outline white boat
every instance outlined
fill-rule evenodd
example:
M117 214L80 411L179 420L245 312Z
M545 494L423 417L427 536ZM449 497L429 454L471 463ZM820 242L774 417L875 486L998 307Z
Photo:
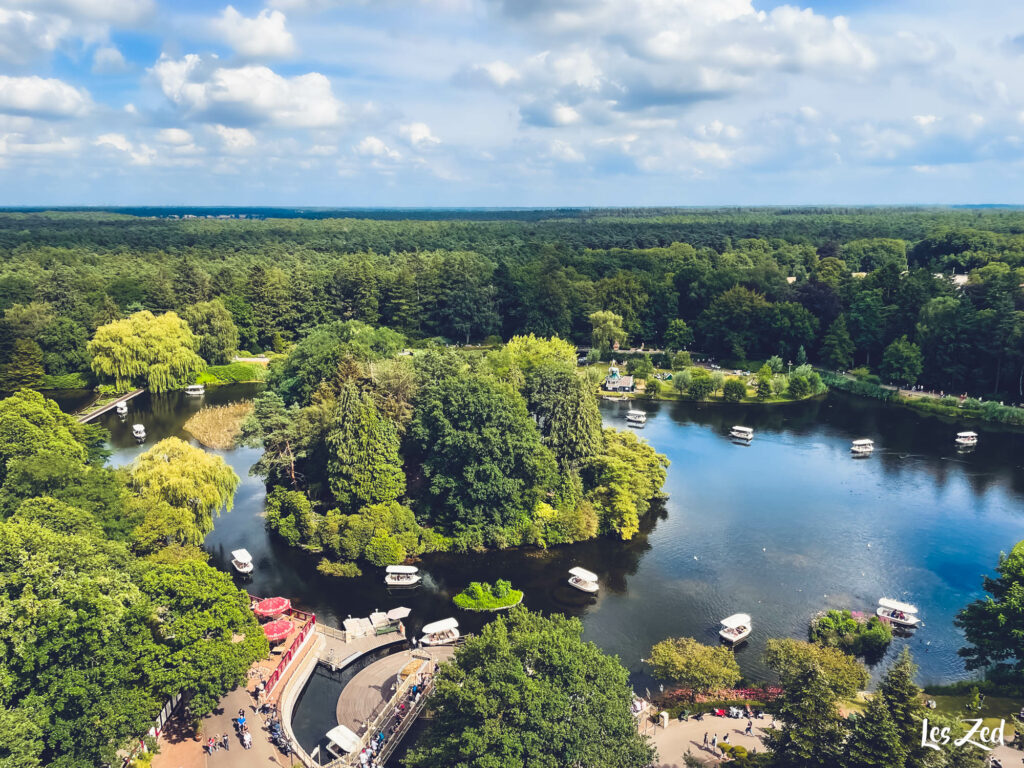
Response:
M128 413L128 408L127 401L122 401L116 404L115 409L116 413L120 415L124 415Z
M132 432L135 439L139 441L144 441L146 437L146 432L143 424L134 424L132 428Z
M448 618L425 625L422 629L423 635L420 641L422 645L433 646L451 644L458 640L460 634L458 628L458 621L454 618Z
M635 410L630 410L627 412L626 419L627 423L631 426L641 426L646 423L647 417L645 411Z
M972 431L957 432L955 443L959 446L965 447L970 446L975 446L978 441L978 434Z
M740 642L748 637L752 630L751 617L747 614L739 613L730 616L722 620L719 635L722 639L731 644L735 644Z
M198 384L193 384L185 387L185 394L188 396L194 396L196 397L204 395L205 391L204 385Z
M730 437L738 440L747 441L751 441L754 435L753 429L742 426L733 426L730 432Z
M393 565L387 567L384 581L387 586L414 586L420 582L421 578L416 567L404 565Z
M865 456L870 454L874 449L874 442L869 439L860 439L852 441L851 451L854 455Z
M916 606L906 603L886 598L881 598L876 613L879 617L883 618L896 625L913 628L921 624L920 618L915 615L919 610Z
M245 548L231 551L232 558L231 562L233 566L239 573L246 574L251 574L254 568L251 554Z
M581 591L592 594L597 592L599 588L598 577L596 574L580 567L573 567L569 572L571 576L568 583L575 588Z
M325 735L328 742L326 748L334 757L339 759L343 758L345 753L352 754L359 752L362 746L362 740L351 730L347 727L339 724L333 728Z

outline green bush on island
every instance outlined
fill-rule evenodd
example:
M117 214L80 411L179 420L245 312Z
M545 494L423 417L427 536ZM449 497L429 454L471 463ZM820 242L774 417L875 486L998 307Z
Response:
M849 610L831 610L811 623L810 640L820 645L835 647L853 655L875 660L881 657L891 642L893 635L892 628L873 615L867 620L855 618Z
M211 386L215 386L247 382L260 382L266 380L268 372L267 366L256 363L246 363L236 362L228 364L209 366L197 376L195 383Z
M461 592L452 599L455 605L466 610L477 611L493 611L508 608L521 602L523 597L523 591L512 589L510 581L504 580L498 580L493 586L485 582L472 582Z

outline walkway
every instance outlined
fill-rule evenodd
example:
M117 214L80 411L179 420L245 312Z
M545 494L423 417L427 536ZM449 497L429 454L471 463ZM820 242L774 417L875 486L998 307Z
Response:
M362 734L366 723L374 718L394 695L398 673L409 664L428 656L436 662L446 661L452 657L455 649L452 645L405 651L389 656L370 665L356 674L343 689L337 702L336 713L338 723L347 727L358 735Z
M145 391L144 389L137 389L116 399L103 406L97 407L87 411L74 415L79 423L86 423L93 420L115 408L119 403L128 401Z
M715 735L720 741L727 733L731 745L740 745L751 751L756 749L760 752L765 751L760 738L765 727L770 727L773 721L767 717L762 720L754 720L754 736L744 735L747 719L722 718L705 715L702 721L691 719L687 721L671 720L667 728L657 727L651 736L658 753L658 766L662 768L682 768L685 764L683 758L687 751L707 765L718 765L721 761L721 752L703 748L703 737L707 732L709 741Z

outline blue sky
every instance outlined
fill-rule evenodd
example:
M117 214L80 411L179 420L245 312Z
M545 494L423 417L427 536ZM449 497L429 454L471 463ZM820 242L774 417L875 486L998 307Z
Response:
M830 0L810 5L744 0L274 0L226 3L180 0L0 0L0 205L162 204L480 206L963 203L1024 203L1024 6L1009 2Z

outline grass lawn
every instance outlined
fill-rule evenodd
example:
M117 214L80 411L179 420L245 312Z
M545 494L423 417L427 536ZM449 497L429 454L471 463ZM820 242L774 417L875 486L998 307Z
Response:
M958 695L935 695L925 694L925 699L933 699L936 703L936 711L950 715L973 719L979 716L983 718L985 727L998 727L1000 719L1006 720L1006 730L1005 735L1007 743L1012 739L1014 730L1010 717L1017 715L1024 706L1024 700L993 696L986 696L982 705L981 712L977 714L970 712L965 708L971 699L970 695L966 694Z
M267 375L267 366L257 363L244 363L237 362L224 365L208 366L197 378L196 383L211 386L216 386L228 384L266 381Z

